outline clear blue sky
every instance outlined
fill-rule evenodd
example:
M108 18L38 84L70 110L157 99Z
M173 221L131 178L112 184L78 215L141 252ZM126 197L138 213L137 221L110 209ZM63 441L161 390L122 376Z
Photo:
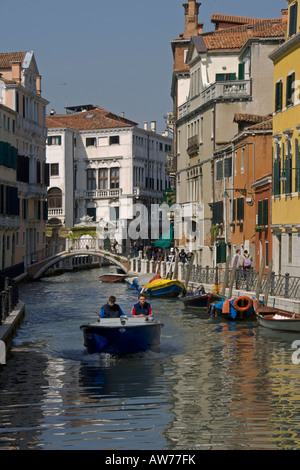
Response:
M42 94L50 103L46 112L53 108L60 113L64 113L64 107L82 104L97 104L117 114L124 112L126 117L135 121L142 127L144 121L157 120L157 131L162 132L165 127L164 115L173 108L170 94L173 62L170 41L184 32L184 0L41 0L15 0L2 2L1 9L1 52L34 51L39 71L42 76ZM204 31L214 30L210 18L212 13L219 13L242 16L269 18L280 17L282 8L287 8L288 2L284 0L202 0L199 15L199 22L204 22Z

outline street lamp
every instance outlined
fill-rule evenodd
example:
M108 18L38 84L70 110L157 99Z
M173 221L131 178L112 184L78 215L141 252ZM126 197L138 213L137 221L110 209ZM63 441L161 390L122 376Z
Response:
M228 192L226 191L236 191L240 193L245 196L246 196L247 192L248 191L244 188L225 188L224 195L223 193L224 198L228 197Z

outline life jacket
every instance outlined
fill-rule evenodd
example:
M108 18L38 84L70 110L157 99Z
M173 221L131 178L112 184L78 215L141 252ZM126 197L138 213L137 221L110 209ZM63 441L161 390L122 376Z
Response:
M110 304L106 304L102 306L103 311L104 311L106 319L107 318L119 318L121 313L119 305L115 304L112 306L108 305Z
M235 299L235 297L230 297L232 298L229 298L224 301L222 309L222 313L229 314L230 312L230 305L231 301Z
M146 303L142 306L139 301L138 303L134 305L132 311L132 315L151 315L152 313L151 305L149 303L145 302Z

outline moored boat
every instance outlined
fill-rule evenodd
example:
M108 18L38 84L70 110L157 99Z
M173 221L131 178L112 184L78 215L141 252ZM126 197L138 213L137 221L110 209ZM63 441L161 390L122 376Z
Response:
M120 282L124 282L126 277L127 277L127 274L115 273L107 273L100 276L99 279L102 282L109 282L113 283Z
M175 278L170 280L166 279L156 279L145 285L140 291L151 297L155 296L172 297L177 297L185 291L185 287L183 283Z
M121 317L119 318L102 318L95 322L81 325L80 328L83 332L84 340L84 345L90 353L108 353L114 355L119 355L132 354L148 350L160 344L160 334L163 323L156 321L151 317Z
M211 310L212 316L219 316L223 318L231 321L248 320L256 319L253 303L253 299L247 296L243 295L242 296L234 297L223 299L213 304Z
M280 309L272 307L261 305L256 301L254 301L254 307L258 324L269 329L281 331L300 332L300 314L290 312Z
M203 309L204 308L209 309L212 303L225 298L221 294L215 293L206 293L203 287L197 289L192 293L186 294L181 296L180 299L183 303L185 307L194 308L199 308Z

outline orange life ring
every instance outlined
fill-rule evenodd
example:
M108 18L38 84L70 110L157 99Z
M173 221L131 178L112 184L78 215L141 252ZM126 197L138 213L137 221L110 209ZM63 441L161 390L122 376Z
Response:
M252 300L249 297L245 296L240 296L235 299L233 303L234 308L239 311L245 311L249 309L252 304ZM242 303L242 305L239 304ZM246 305L245 303L246 301Z

